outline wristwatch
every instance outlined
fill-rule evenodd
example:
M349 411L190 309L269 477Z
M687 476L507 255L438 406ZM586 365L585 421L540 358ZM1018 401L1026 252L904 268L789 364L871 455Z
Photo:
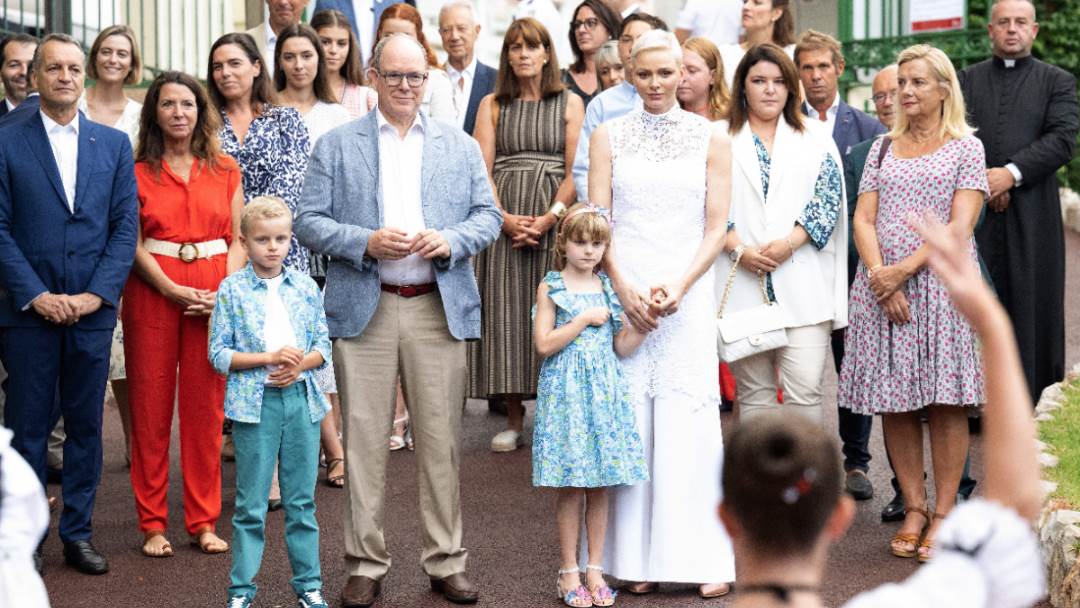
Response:
M549 207L549 211L557 217L555 218L562 219L568 209L568 208L564 202L557 201Z
M745 244L740 244L729 252L729 256L732 262L737 262L739 258L742 254L746 248Z

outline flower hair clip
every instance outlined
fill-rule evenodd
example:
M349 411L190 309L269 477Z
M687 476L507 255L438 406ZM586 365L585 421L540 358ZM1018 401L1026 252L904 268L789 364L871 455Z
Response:
M589 213L594 213L605 219L612 227L614 223L611 217L611 212L610 208L603 207L596 205L592 202L588 202L582 207L568 214L563 220L564 223L572 217L582 214Z
M800 498L808 493L812 488L817 476L816 470L812 468L806 468L800 478L795 481L793 485L786 487L781 493L781 498L785 504L792 505L796 503Z

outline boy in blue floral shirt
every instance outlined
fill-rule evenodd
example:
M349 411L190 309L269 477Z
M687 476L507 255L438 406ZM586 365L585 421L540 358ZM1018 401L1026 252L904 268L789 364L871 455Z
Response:
M292 215L282 200L272 197L258 197L247 204L242 215L240 240L251 263L221 282L211 320L209 359L217 371L227 374L225 416L234 421L233 433L236 455L237 496L233 521L233 558L227 608L248 608L256 592L254 579L260 567L263 550L266 506L275 463L279 463L279 478L286 520L286 541L299 608L328 608L321 592L318 525L315 516L314 491L318 466L320 421L331 407L315 383L313 370L330 362L330 344L321 293L311 277L282 267L292 236Z

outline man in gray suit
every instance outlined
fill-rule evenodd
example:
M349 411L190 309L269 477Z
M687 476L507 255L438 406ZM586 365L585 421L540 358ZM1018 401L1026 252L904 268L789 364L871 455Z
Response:
M476 602L479 592L464 576L467 550L463 547L459 489L461 419L466 387L466 341L480 336L480 302L470 259L495 240L502 224L478 145L462 129L430 119L419 111L427 76L425 50L412 38L396 34L378 43L367 74L379 97L378 110L325 134L314 148L294 227L301 244L331 257L326 280L325 305L343 411L347 469L346 565L349 577L342 594L345 608L374 604L391 563L383 532L386 450L392 426L397 375L408 395L420 473L421 514L424 530L422 564L433 589L455 603Z

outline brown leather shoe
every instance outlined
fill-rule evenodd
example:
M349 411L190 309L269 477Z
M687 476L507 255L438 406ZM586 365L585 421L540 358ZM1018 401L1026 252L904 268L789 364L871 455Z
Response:
M342 592L342 608L365 608L374 604L380 593L381 587L380 581L375 579L363 576L350 576Z
M440 579L434 577L430 578L431 587L432 591L442 594L447 600L454 603L463 604L474 603L478 600L479 594L478 588L467 579L464 573L456 573Z

